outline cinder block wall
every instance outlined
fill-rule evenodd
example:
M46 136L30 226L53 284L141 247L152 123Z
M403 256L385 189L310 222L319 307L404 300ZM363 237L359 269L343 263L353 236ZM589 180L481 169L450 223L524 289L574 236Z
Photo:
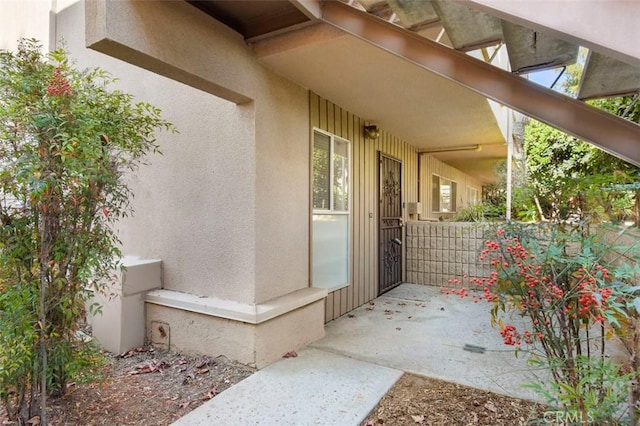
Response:
M471 277L488 277L491 270L488 259L481 263L479 257L487 238L488 226L478 223L413 221L406 224L406 236L407 282L434 286L461 287L449 281L455 279L462 280L464 276ZM463 286L468 286L468 282L463 282Z

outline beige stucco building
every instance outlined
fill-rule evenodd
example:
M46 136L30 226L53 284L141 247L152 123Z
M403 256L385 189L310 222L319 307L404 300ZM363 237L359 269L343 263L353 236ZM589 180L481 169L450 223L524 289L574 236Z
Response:
M164 117L178 128L179 134L162 134L159 139L163 155L151 158L151 164L130 177L134 194L135 216L122 222L119 229L127 264L120 298L93 327L110 350L119 351L145 340L177 350L224 354L243 363L261 367L323 336L325 323L369 301L406 278L404 262L404 224L411 220L437 220L477 201L496 161L505 158L511 138L512 108L546 121L635 162L640 161L639 129L583 108L581 102L567 99L501 69L510 67L506 50L494 40L466 54L428 39L455 46L441 26L408 29L342 3L325 5L317 1L249 2L203 2L196 7L188 1L5 1L0 4L0 48L13 48L18 36L37 37L50 47L64 44L80 67L100 66L119 78L119 88L161 108ZM636 69L640 66L640 46L628 41L640 38L633 16L640 14L637 2L594 2L587 11L571 5L572 21L557 12L572 2L545 2L535 9L492 0L475 0L468 5L495 17L529 26L612 57ZM595 15L603 22L588 28L580 24ZM605 39L597 29L620 27ZM382 2L398 17L397 1ZM366 133L365 126L375 126L380 134ZM394 42L382 47L377 36ZM483 55L503 68L485 64ZM376 2L360 1L362 9Z

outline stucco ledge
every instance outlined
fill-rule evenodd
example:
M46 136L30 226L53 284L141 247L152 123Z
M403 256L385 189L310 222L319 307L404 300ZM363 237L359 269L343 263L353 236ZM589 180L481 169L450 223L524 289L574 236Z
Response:
M326 297L328 293L326 289L308 287L270 300L260 304L246 304L232 301L162 289L150 291L145 295L145 302L206 315L238 321L251 324L259 324L270 320L302 307L313 303Z

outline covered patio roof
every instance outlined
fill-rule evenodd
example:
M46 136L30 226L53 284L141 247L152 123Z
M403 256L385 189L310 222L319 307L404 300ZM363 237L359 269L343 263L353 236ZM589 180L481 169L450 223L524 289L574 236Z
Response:
M537 22L524 12L505 9L492 0L481 0L470 2L389 0L331 1L323 3L313 0L265 1L244 1L239 8L236 2L210 0L191 3L241 33L253 47L257 57L265 66L332 101L459 169L486 182L492 181L495 161L506 158L506 140L512 129L500 128L496 116L508 114L505 105L563 130L636 164L640 164L640 127L610 114L595 110L581 102L529 82L520 76L532 71L559 67L575 63L579 45L593 49L587 62L579 96L583 99L640 92L640 60L634 61L635 52L620 47L620 42L582 39L590 34L573 34L565 28L549 28L553 23L543 16ZM611 13L610 24L619 21L623 13L640 12L640 3L623 2L626 12L619 3ZM504 50L508 51L511 72L490 65ZM550 8L543 5L541 13ZM462 52L472 52L474 58Z

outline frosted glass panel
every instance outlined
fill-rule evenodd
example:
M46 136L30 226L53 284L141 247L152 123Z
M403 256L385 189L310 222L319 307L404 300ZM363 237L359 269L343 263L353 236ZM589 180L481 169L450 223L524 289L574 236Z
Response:
M323 215L313 214L313 257L312 261L313 287L331 288L343 285L348 284L349 280L349 270L348 266L349 254L349 215Z

